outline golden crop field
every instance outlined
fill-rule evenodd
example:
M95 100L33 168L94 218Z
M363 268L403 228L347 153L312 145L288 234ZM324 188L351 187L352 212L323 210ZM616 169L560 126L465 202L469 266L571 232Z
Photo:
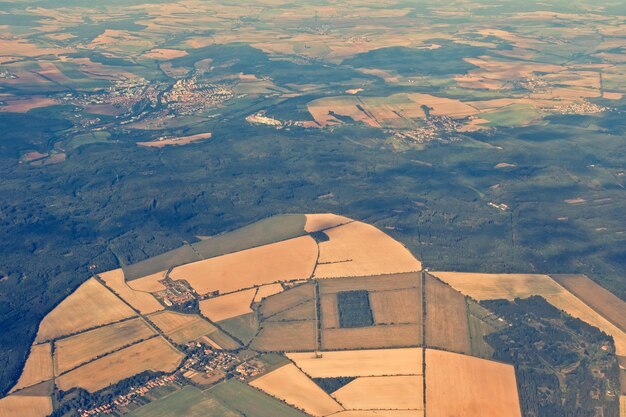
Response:
M22 389L53 378L53 372L51 346L50 342L39 345L33 345L30 352L21 375L17 383L11 391Z
M167 271L161 271L156 273L140 278L129 281L127 281L128 286L133 290L153 293L165 290L166 288L163 284L159 282L165 278Z
M401 244L375 227L361 222L353 222L325 231L331 240L319 243L319 257L314 276L318 278L325 278L387 274L416 271L421 270L421 263Z
M272 322L283 321L316 320L316 305L314 300L310 300L273 315L265 320Z
M471 353L471 348L466 301L465 296L450 286L427 274L425 284L426 311L425 316L426 320L425 339L426 346L439 348L460 353Z
M426 388L426 414L430 417L447 417L461 415L465 417L521 417L520 407L514 369L513 366L492 361L459 354L431 349L427 349L425 378Z
M353 221L353 220L343 216L337 215L330 213L324 213L322 214L306 214L306 218L305 231L309 233L320 231Z
M423 385L423 376L376 376L374 377L359 377L354 380L333 393L332 396L347 409L397 409L424 410Z
M63 390L68 390L74 387L81 387L90 392L95 392L119 381L147 370L169 372L175 370L184 356L175 349L162 337L155 337L103 357L60 376L56 378L56 385Z
M333 417L424 417L424 410L347 410L334 414L333 413Z
M259 287L253 301L257 304L267 297L281 292L284 290L281 284L277 283L273 284L270 284Z
M126 283L123 270L120 268L118 269L99 274L99 277L104 281L106 285L125 301L142 314L149 314L158 311L163 310L164 308L155 297L148 293L134 290Z
M47 417L53 412L52 400L49 396L30 396L10 395L1 399L0 400L0 417Z
M85 282L72 294L64 300L44 318L40 325L36 340L40 342L85 330L94 327L118 321L132 316L136 313L102 285L92 278Z
M200 294L204 294L214 291L225 293L276 282L307 278L311 276L317 255L317 245L314 239L308 235L283 241L184 265L173 269L170 275L172 279L184 279Z
M372 292L369 293L370 305L375 323L380 324L422 323L422 291L419 289L404 289L402 290L396 290Z
M260 308L261 315L266 318L309 301L314 300L315 292L314 285L311 283L306 283L301 285L296 286L278 294L266 298L261 305Z
M613 337L618 355L626 355L626 333L625 333L547 275L527 274L495 274L444 272L433 272L433 274L464 294L468 295L477 300L500 299L507 299L512 300L517 297L524 298L534 295L539 295L543 297L555 307L600 329Z
M309 321L279 322L264 322L259 333L253 340L250 346L253 350L264 351L310 351L317 348L317 330L316 321Z
M555 275L551 277L562 286L620 329L626 332L626 303L622 300L584 275Z
M372 376L395 375L421 375L423 371L423 357L421 348L402 348L397 349L352 350L348 351L327 351L319 352L321 357L316 356L316 352L300 352L288 353L287 357L293 361L296 365L308 375L313 378Z
M341 406L293 364L288 364L265 375L251 382L251 385L304 411L313 416L321 417L344 410Z
M228 294L221 296L200 301L199 305L201 313L206 317L215 322L250 313L252 312L251 305L254 299L257 289L255 288L250 289Z
M148 338L154 335L155 331L140 318L135 318L99 328L55 341L55 352L54 356L55 374L58 375L100 356L109 353L126 346Z
M322 334L322 348L326 350L355 349L371 349L389 347L408 347L420 345L422 341L422 328L421 324L399 324L397 325L384 325L368 327L352 328L343 328L323 329Z
M331 294L343 291L360 290L366 290L371 292L382 291L387 291L407 289L416 289L421 290L421 273L416 272L391 274L368 276L344 277L340 279L319 279L320 295Z
M335 293L328 294L320 295L320 313L321 327L325 329L328 328L336 328L340 327L338 305L337 297Z
M198 315L190 314L185 314L169 311L163 311L152 314L148 317L157 327L176 343L185 343L192 340L195 340L216 330L216 327Z

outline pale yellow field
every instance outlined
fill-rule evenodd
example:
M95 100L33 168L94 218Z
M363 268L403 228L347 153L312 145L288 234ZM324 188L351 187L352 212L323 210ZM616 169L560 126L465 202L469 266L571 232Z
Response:
M166 288L163 284L158 281L165 279L167 271L161 271L144 277L129 281L127 283L130 288L137 291L150 292L157 292L165 290Z
M626 395L622 395L624 396L620 396L620 417L626 417Z
M399 325L386 325L357 328L346 328L324 329L322 332L322 345L323 349L335 350L336 349L347 349L395 347L406 347L418 345L422 343L422 328L421 324L401 324Z
M417 289L402 289L402 290L370 292L369 297L374 320L376 324L418 323L421 323L422 315L422 292Z
M137 318L113 324L59 340L55 341L55 353L54 362L56 376L86 362L100 356L149 337L155 334L155 331L146 324L143 319Z
M182 50L168 49L160 48L156 48L151 50L144 53L143 57L155 59L169 60L175 58L186 56L188 53Z
M309 233L320 231L326 229L337 226L341 224L347 223L353 220L343 216L337 215L330 213L324 213L322 214L306 214L306 218L305 231Z
M174 371L184 356L176 350L162 337L155 337L104 357L76 369L57 378L56 383L60 389L67 390L73 387L82 387L91 393L99 390L119 381L147 370L170 372Z
M255 350L262 351L309 351L315 349L317 345L317 328L315 320L307 321L281 322L265 322L259 333L253 340L250 347Z
M261 302L263 299L272 295L277 294L283 291L282 285L278 283L274 283L276 284L271 284L262 286L258 288L257 292L254 298L255 303Z
M294 364L289 364L271 372L251 382L250 385L262 390L270 395L280 399L291 405L303 410L311 415L319 417L338 412L344 409L316 384L303 373Z
M626 355L626 334L560 285L547 275L527 274L492 274L445 272L433 272L433 274L461 292L479 300L497 299L502 298L512 300L517 297L524 298L534 295L540 295L557 308L598 328L614 337L617 355Z
M199 303L199 305L202 315L215 322L246 314L251 313L252 311L251 307L256 291L255 287L251 289L232 293L218 297L204 300Z
M426 303L425 314L426 321L425 326L425 346L435 347L460 353L471 353L471 345L465 296L450 286L431 276L426 274L425 289L425 299Z
M172 340L177 343L185 343L215 331L216 327L198 315L185 314L167 311L158 312L148 316L151 321Z
M372 376L395 375L421 375L423 363L422 348L405 348L403 349L386 349L318 352L323 356L320 358L316 357L315 352L293 353L288 353L287 357L291 360L310 377L315 378Z
M320 308L322 328L336 328L340 327L339 318L338 304L336 294L325 294L320 297Z
M426 354L426 414L430 417L448 417L453 416L476 417L521 417L514 367L510 365L449 352L427 349Z
M156 140L154 141L141 142L137 142L137 145L141 146L148 147L162 148L166 146L176 146L185 145L194 142L203 140L210 139L212 135L211 133L203 133L189 136Z
M348 410L333 414L333 417L424 417L424 410Z
M317 245L314 239L309 236L304 236L246 250L184 265L173 269L169 276L174 280L185 279L199 294L204 294L214 291L225 293L260 285L273 283L280 280L285 281L311 277L317 255Z
M320 254L314 276L318 278L329 278L347 276L358 276L407 272L421 270L421 263L401 244L375 227L361 222L353 222L325 231L331 240L319 243Z
M359 377L333 393L332 396L347 409L424 409L423 386L423 376L379 376L375 377Z
M147 314L162 310L165 308L152 295L141 291L134 290L128 286L125 280L123 270L120 268L118 269L99 274L100 278L104 281L107 286L134 308L143 314Z
M132 316L136 313L120 300L110 291L92 278L87 281L63 301L42 320L36 340L38 342L49 340L58 337L71 334L97 326L121 320Z
M342 277L342 279L325 279L319 280L320 292L321 295L332 294L343 291L360 290L366 290L370 292L399 290L406 289L417 289L421 291L421 273L416 272L411 273L391 274L370 276L348 277Z
M280 312L287 310L314 299L315 295L315 286L309 282L302 285L298 285L278 294L272 296L265 299L260 307L260 311L263 317L270 317Z
M50 343L46 343L39 345L33 345L21 375L17 383L10 392L21 389L22 389L53 378L52 356Z
M0 399L0 417L45 417L51 414L53 410L51 398L46 396L27 396L11 395Z

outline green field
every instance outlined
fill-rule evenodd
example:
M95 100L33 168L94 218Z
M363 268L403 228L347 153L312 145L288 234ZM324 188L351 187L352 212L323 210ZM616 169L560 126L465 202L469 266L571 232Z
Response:
M305 417L307 415L280 402L243 383L236 380L229 380L214 387L206 391L207 396L217 399L223 405L247 417Z
M250 342L257 332L259 324L255 312L243 315L218 322L218 324L222 329L246 344Z
M225 407L216 400L205 395L198 389L192 386L188 386L183 389L158 400L148 404L127 415L130 417L228 417L240 417L240 414Z

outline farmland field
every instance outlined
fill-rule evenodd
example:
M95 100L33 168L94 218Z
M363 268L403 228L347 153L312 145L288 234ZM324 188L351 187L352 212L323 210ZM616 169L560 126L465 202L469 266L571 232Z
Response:
M135 313L112 293L94 279L90 279L52 311L41 323L36 340L39 342L74 333L93 327L109 323L133 316Z
M0 399L0 417L14 417L18 416L23 417L47 417L52 411L52 401L50 397L40 396L42 397L32 397L26 396L12 395Z
M314 299L314 284L306 283L301 285L296 286L278 294L266 298L262 303L260 307L260 312L263 317L268 318L283 311L287 310Z
M259 325L257 317L255 313L247 314L220 321L218 324L224 331L240 340L245 344L248 344L257 333Z
M120 268L118 269L99 274L99 277L103 280L105 284L125 301L142 314L149 314L163 309L164 307L150 294L134 290L126 284L123 270Z
M215 326L210 323L198 315L190 315L168 311L166 312L158 312L149 316L149 319L170 338L177 343L185 343L189 341L194 340L204 335L206 335L216 330Z
M199 303L201 314L215 322L228 319L245 314L252 313L251 306L257 290L255 289L251 289L228 294L214 298L210 298Z
M286 281L310 277L314 268L317 249L315 242L310 236L300 237L213 258L174 268L170 274L172 279L183 279L189 282L198 293L203 294L214 291L225 293L271 283L281 280Z
M290 322L264 322L259 333L253 340L250 347L256 350L263 351L304 351L316 349L317 345L316 333L317 327L315 321L294 321Z
M214 416L227 417L240 417L240 414L225 407L216 400L205 395L198 389L192 386L188 386L167 396L142 407L135 411L127 415L130 417L178 417L182 415L189 417L210 417Z
M337 399L346 409L399 409L420 410L424 410L423 385L423 376L377 376L375 377L359 377L333 393L333 397Z
M325 416L342 410L343 408L293 364L289 364L273 371L253 381L251 385L262 390L270 395L280 399L314 416ZM289 384L284 383L289 380Z
M396 290L375 292L369 292L370 303L374 318L376 324L420 323L422 323L422 290L417 288L413 289Z
M98 359L60 376L56 380L57 385L64 391L74 387L81 387L90 392L97 391L121 380L147 370L171 372L177 367L183 356L161 337L155 337Z
M433 417L448 417L452 415L458 415L482 417L521 417L514 367L500 363L444 351L426 349L426 372L425 376L426 390L426 414Z
M210 389L206 393L209 397L214 398L227 407L245 416L252 417L304 417L307 415L292 408L267 395L247 385L235 380L231 380L220 384Z
M52 355L50 342L39 345L33 345L21 376L18 382L12 390L13 391L31 386L43 381L50 380L53 376Z
M54 365L55 375L59 375L84 363L95 358L148 338L156 334L154 330L150 327L140 318L137 318L106 326L55 341Z
M324 329L322 332L322 348L326 350L351 349L365 348L370 349L380 348L407 347L416 346L421 344L422 336L422 326L415 324L400 324L396 325L386 325L356 328L344 328Z

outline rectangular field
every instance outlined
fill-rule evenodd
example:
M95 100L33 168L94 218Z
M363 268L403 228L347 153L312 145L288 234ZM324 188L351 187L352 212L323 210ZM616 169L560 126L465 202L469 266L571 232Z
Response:
M278 313L309 301L313 301L315 296L315 289L313 283L307 283L296 286L278 294L268 297L261 303L260 310L262 317L268 318Z
M64 300L44 318L40 325L36 340L38 342L49 340L54 338L79 332L94 327L121 320L137 314L111 292L93 278L85 282L72 294Z
M216 330L216 327L198 315L186 314L168 311L164 311L153 314L147 317L162 331L171 339L176 343L185 343L192 340L195 340Z
M114 351L124 346L132 344L156 334L155 331L146 324L143 319L137 318L99 328L55 341L55 348L54 362L56 376L95 358Z
M265 322L260 332L253 340L250 347L255 350L264 351L311 351L317 349L317 327L315 321L294 321L292 322Z
M11 395L0 399L0 417L47 417L52 413L53 409L51 397L45 396L29 396Z
M402 324L398 325L386 325L356 328L346 328L324 329L322 332L322 348L326 350L359 349L370 349L400 347L411 347L420 345L422 340L422 326L417 324Z
M468 321L467 306L464 295L448 285L427 274L425 284L425 304L426 308L425 321L425 345L431 347L436 347L451 351L462 353L471 353L471 345Z
M465 416L472 417L521 417L521 413L515 375L513 366L459 354L436 350L426 349L426 358L425 378L426 386L426 415L433 417Z
M53 373L51 344L49 343L38 345L34 345L32 346L28 357L21 375L17 383L11 391L22 389L53 378Z
M235 317L221 321L218 324L224 331L240 340L243 344L248 344L256 334L258 330L259 324L255 313L251 313L244 315Z
M423 357L421 348L406 348L402 349L386 349L339 351L327 351L319 352L321 357L317 356L315 352L289 353L286 356L308 375L313 378L326 378L394 375L421 375L423 371Z
M341 406L293 364L288 364L256 379L249 384L267 393L316 417L322 417L343 410Z
M340 327L339 320L339 312L338 307L337 298L336 294L333 293L320 296L320 302L321 318L322 328L336 328Z
M395 290L374 292L370 292L369 296L374 318L375 324L421 323L422 319L422 292L418 289L404 289L402 290Z
M359 377L333 393L332 396L338 401L347 409L354 409L358 410L367 409L393 409L424 410L424 400L423 395L424 389L422 376L377 376L375 377Z
M333 294L343 291L360 290L366 290L371 292L395 290L415 288L416 289L421 289L421 273L410 273L392 274L368 276L344 277L340 279L319 279L320 295Z
M177 417L181 416L190 417L204 417L214 415L224 417L242 417L239 413L230 410L223 406L216 400L205 395L198 389L192 386L187 386L182 389L146 405L134 411L127 415L129 417Z
M64 391L78 386L90 392L95 392L119 381L147 370L169 372L174 371L184 356L175 349L162 337L155 337L103 357L62 375L56 379L57 386Z

